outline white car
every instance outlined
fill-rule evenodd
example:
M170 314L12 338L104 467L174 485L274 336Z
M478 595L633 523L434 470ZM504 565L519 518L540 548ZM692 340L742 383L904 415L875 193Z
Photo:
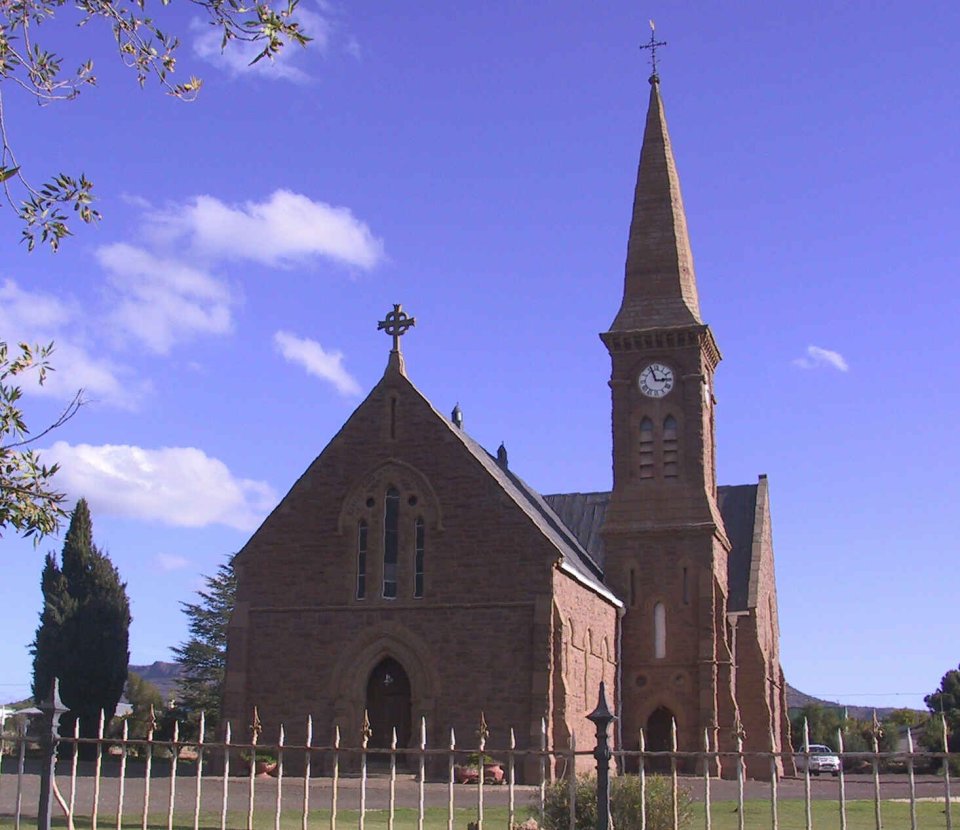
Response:
M809 774L818 775L822 772L829 772L834 776L838 776L841 768L841 761L833 749L825 745L811 744L809 748ZM807 769L808 755L802 752L794 755L797 773L804 773Z

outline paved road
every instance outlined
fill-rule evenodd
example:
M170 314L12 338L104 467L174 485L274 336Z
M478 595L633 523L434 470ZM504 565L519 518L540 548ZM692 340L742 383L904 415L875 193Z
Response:
M5 764L0 783L0 818L14 815L18 789L24 817L35 816L39 790L39 776L34 768L20 778ZM285 778L281 781L268 777L255 780L255 803L258 810L273 810L280 790L283 810L300 811L305 794L303 778ZM150 783L150 812L165 813L170 799L170 779L165 770L159 768ZM196 794L196 779L191 776L179 776L174 791L175 813L193 813ZM373 810L385 809L389 803L389 779L385 775L368 779L366 791L367 808ZM223 778L205 778L201 787L201 807L203 811L220 812L223 794ZM340 778L338 793L338 810L358 809L360 801L361 787L358 777ZM875 794L871 775L848 775L845 782L847 800L871 800ZM128 777L124 783L125 812L140 814L144 799L144 777ZM100 797L101 814L115 815L119 796L120 779L114 776L101 778ZM249 778L231 777L227 786L229 810L246 810L249 793ZM417 808L419 785L410 775L397 776L396 806ZM315 778L310 781L309 798L312 809L330 808L332 788L330 778ZM906 775L890 775L882 777L881 792L884 799L909 797L909 784ZM81 775L78 780L76 807L77 814L89 814L92 808L94 783L91 775ZM811 797L820 800L837 800L838 780L830 777L811 778ZM921 798L944 798L943 779L932 776L917 776L916 795ZM710 781L711 801L737 800L737 782L715 779ZM447 805L448 791L445 783L429 783L424 786L426 807L442 807ZM779 798L800 799L804 798L805 782L801 777L778 781ZM507 805L509 796L509 787L486 785L484 789L484 802L490 806ZM474 807L477 802L477 786L455 785L455 806ZM768 800L772 791L769 782L745 781L745 798ZM518 786L514 795L518 811L536 803L537 787ZM695 799L702 802L704 796L704 781L698 777L680 777ZM69 775L57 775L58 787L67 799L71 789ZM960 785L953 790L960 795Z

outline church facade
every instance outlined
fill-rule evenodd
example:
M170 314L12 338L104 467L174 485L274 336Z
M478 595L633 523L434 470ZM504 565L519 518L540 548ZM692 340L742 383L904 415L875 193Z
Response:
M399 746L417 746L420 717L426 718L430 746L447 746L451 729L471 742L484 711L492 747L506 747L511 727L519 748L539 748L543 722L551 747L592 746L593 726L586 718L604 681L618 720L616 744L636 750L642 729L647 749L669 749L674 721L680 750L735 749L738 733L747 751L790 751L779 638L768 482L718 487L715 462L714 375L721 356L710 328L702 320L681 194L657 79L653 78L634 198L622 302L609 331L600 335L611 357L613 490L540 496L510 468L504 448L492 456L465 432L457 409L448 419L426 400L407 375L398 339L412 322L397 305L382 325L394 339L384 376L235 558L238 600L230 623L223 712L235 724L249 723L255 705L268 736L284 723L288 744L303 742L306 715L312 715L315 745L330 745L337 727L344 746L358 746L366 712L374 747L388 747L395 727ZM769 758L747 759L749 775L770 776Z

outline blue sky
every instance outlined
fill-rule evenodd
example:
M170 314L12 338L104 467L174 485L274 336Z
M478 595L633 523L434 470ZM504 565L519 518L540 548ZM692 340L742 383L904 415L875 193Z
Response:
M631 199L648 91L647 19L670 45L661 52L661 86L688 217L703 311L725 356L716 379L720 482L734 485L770 475L784 668L789 682L808 693L858 704L917 706L959 660L955 611L960 403L955 346L960 205L959 8L956 4L696 3L323 3L301 0L314 45L251 71L240 53L220 56L188 3L158 11L162 24L183 36L177 75L201 74L206 84L195 104L177 103L149 84L143 92L110 51L109 33L89 26L72 42L64 29L50 30L72 55L93 54L100 84L70 103L40 108L4 89L9 136L32 175L83 171L95 182L103 223L79 230L58 254L26 252L10 209L0 210L0 334L7 339L57 340L56 373L43 394L27 389L29 423L40 427L82 385L91 403L43 446L64 464L60 484L91 503L96 538L126 579L132 603L131 660L165 659L187 631L179 606L249 534L319 452L383 372L390 343L375 324L396 301L418 319L404 346L409 376L442 412L460 402L468 430L489 449L505 441L513 468L541 492L608 489L611 479L607 353L598 339L619 307ZM37 549L7 534L3 539L3 637L0 641L0 700L27 695L43 553L60 547L50 538Z

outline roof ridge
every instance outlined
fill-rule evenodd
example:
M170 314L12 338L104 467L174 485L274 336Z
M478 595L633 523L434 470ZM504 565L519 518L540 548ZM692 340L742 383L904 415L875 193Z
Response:
M494 479L527 517L531 519L543 535L556 549L567 566L577 571L583 582L589 586L593 591L616 605L622 605L621 601L603 584L603 571L562 521L537 492L519 477L499 465L494 456L464 430L445 417L416 386L408 376L403 375L403 379L437 417L464 446Z

